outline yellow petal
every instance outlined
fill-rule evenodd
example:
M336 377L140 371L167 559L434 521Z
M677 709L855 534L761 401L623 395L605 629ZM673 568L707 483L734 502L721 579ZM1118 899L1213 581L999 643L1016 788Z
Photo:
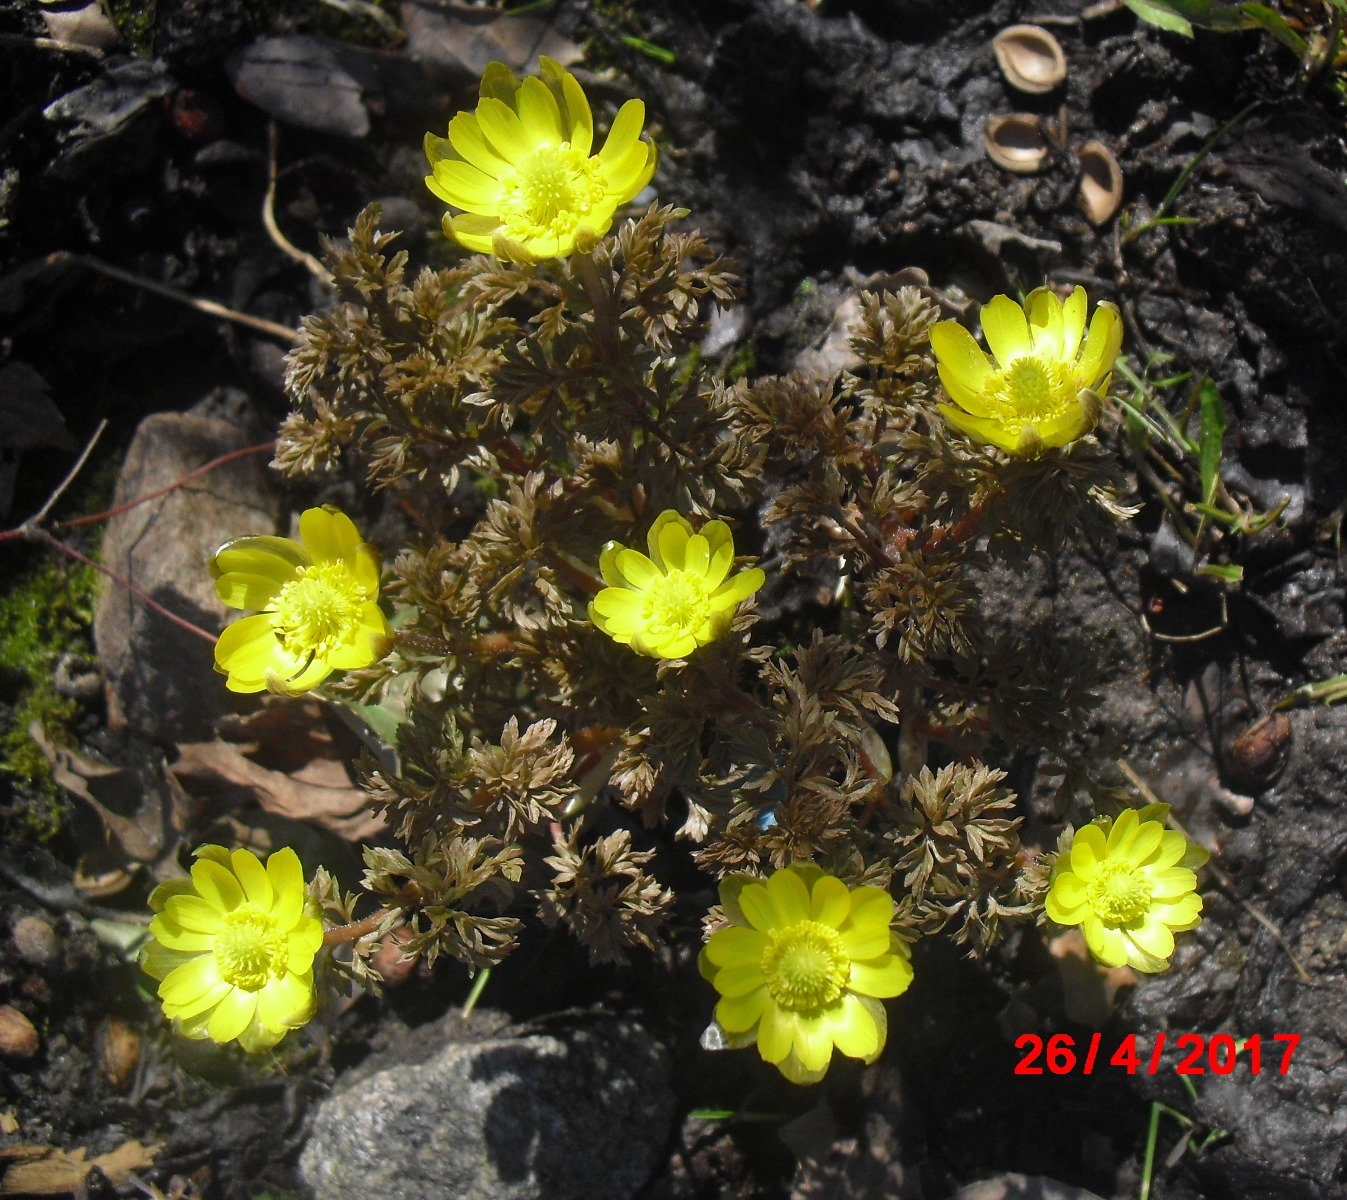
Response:
M216 642L215 661L218 668L230 676L226 687L236 691L262 691L267 670L286 670L291 664L290 656L286 654L277 638L270 616L263 614L241 618L226 628Z
M811 892L811 918L836 930L849 915L851 906L849 890L841 880L831 875L824 875L815 882Z
M290 847L282 847L267 858L266 871L274 892L274 901L270 914L280 929L288 931L295 927L303 915L306 896L306 885L303 869L296 851Z
M765 572L760 568L755 567L738 573L719 586L710 598L712 611L726 611L735 607L761 588L765 582Z
M869 886L851 890L851 906L850 923L852 927L865 927L883 930L887 938L888 927L892 920L894 911L894 902L889 892L881 888Z
M718 1001L715 1010L717 1020L727 1033L744 1033L751 1029L759 1021L770 1002L770 997L765 987L741 996L724 997Z
M1151 861L1145 865L1156 868L1166 868L1175 866L1184 858L1188 845L1183 835L1175 831L1165 831L1158 846L1150 857Z
M1115 967L1124 965L1128 958L1127 942L1120 930L1104 926L1097 917L1088 916L1082 924L1082 930L1088 947L1093 955L1106 966Z
M795 1032L795 1015L783 1010L769 998L761 1014L757 1040L760 1053L765 1062L776 1064L784 1060L791 1051Z
M1061 301L1051 289L1042 287L1031 292L1026 301L1025 310L1034 350L1043 357L1058 361L1068 361L1069 356L1064 353L1064 316Z
M191 875L194 888L200 897L222 913L232 912L244 899L243 890L234 874L217 862L207 859L199 859L193 864Z
M772 896L767 887L759 883L754 883L745 887L739 896L739 904L746 918L754 929L764 932L769 932L783 924L778 913Z
M249 850L242 848L232 851L231 860L233 871L242 887L247 900L265 911L270 911L274 895L274 891L267 872L256 856Z
M194 954L213 951L217 934L184 929L166 913L156 916L150 923L149 933L162 945L169 950Z
M864 995L886 999L902 994L913 980L913 969L907 960L895 955L881 957L867 962L852 961L849 986L852 991Z
M207 1026L208 1036L216 1042L222 1044L235 1039L252 1021L257 1005L257 994L234 987L224 996L216 1007Z
M1193 928L1199 923L1203 904L1202 897L1194 892L1171 901L1165 900L1155 902L1152 906L1151 912L1158 919L1163 920L1172 930L1183 931Z
M1088 299L1084 288L1077 284L1063 305L1063 360L1069 362L1074 360L1084 332L1088 307Z
M140 950L138 959L141 969L157 980L163 980L171 972L192 959L198 957L198 953L171 949L157 939L152 937Z
M1160 845L1165 829L1157 822L1139 822L1135 831L1124 847L1124 852L1130 861L1144 863Z
M163 1005L166 1016L173 1020L187 1023L201 1017L202 1032L188 1036L205 1036L204 1027L216 1007L232 989L228 983L221 981L192 1001L180 1004L171 1004L165 1001Z
M1056 923L1067 926L1079 924L1089 912L1086 902L1088 890L1074 874L1066 873L1058 876L1052 885L1045 900L1045 910L1048 917Z
M560 112L556 101L546 84L536 76L530 76L524 79L516 97L517 110L526 136L536 145L561 142L566 139Z
M1022 434L1018 427L1008 425L1000 419L973 416L953 406L941 404L939 410L947 423L978 441L994 446L1013 454L1018 452Z
M1087 883L1096 871L1099 863L1106 856L1106 840L1103 832L1098 825L1089 824L1076 831L1072 842L1069 859L1071 871Z
M1138 928L1125 930L1126 937L1146 953L1156 958L1167 959L1172 955L1174 948L1174 938L1171 929L1162 921L1152 915Z
M887 927L874 927L867 925L861 928L843 928L840 932L843 947L849 958L863 960L876 958L888 949L890 936Z
M474 115L461 111L450 122L448 128L449 142L460 157L490 178L499 179L511 169L508 163L494 151L488 143Z
M1031 353L1033 348L1026 317L1022 307L1006 295L998 295L981 308L981 325L988 345L998 365L1003 369L1020 356Z
M274 580L277 589L296 577L297 571L312 564L310 556L300 544L292 539L269 535L245 537L231 540L221 547L211 561L211 570L214 578L232 572L261 576Z
M754 929L735 926L717 930L708 941L705 951L710 962L720 968L731 967L759 963L767 944L764 934Z
M1107 836L1107 857L1113 857L1120 856L1125 853L1125 847L1134 835L1138 826L1136 811L1132 809L1125 809L1114 822Z
M793 1049L807 1072L818 1072L827 1067L831 1059L833 1047L830 1018L826 1013L808 1017L797 1013L794 1028Z
M991 364L968 330L953 319L934 324L929 335L932 348L936 355L940 378L953 399L973 415L990 416L988 408L981 398L994 373Z
M809 919L810 911L810 899L808 889L800 878L789 868L774 872L767 882L766 888L777 916L777 923L783 925L793 925Z
M314 957L323 944L324 934L322 922L316 918L304 917L288 936L289 969L294 972L300 972L309 969Z
M706 539L701 533L696 533L689 538L685 552L685 562L684 569L705 584L710 555L709 546Z
M582 154L589 155L592 149L593 133L593 120L591 108L583 90L572 74L548 58L539 57L544 77L553 86L554 92L559 88L562 96L563 119L566 131L565 136L572 146Z
M603 165L614 164L621 160L633 147L640 135L644 120L644 103L638 99L629 99L620 108L598 157Z
M502 158L512 164L518 164L535 149L535 144L526 134L518 115L502 101L493 97L487 97L480 101L476 111L478 122L491 148Z
M1121 349L1122 335L1122 318L1116 307L1107 302L1101 302L1096 309L1083 345L1081 349L1077 377L1082 387L1094 387L1111 371Z
M733 997L742 996L766 985L767 978L758 962L724 968L715 977L713 985L722 996Z
M714 520L705 524L700 532L707 543L709 556L705 574L706 587L714 592L726 578L734 560L734 549L731 531L724 521Z
M432 192L445 202L470 213L489 216L499 211L502 194L501 183L469 163L460 161L446 161L437 165L428 186Z
M690 523L674 510L665 510L656 518L647 536L651 560L664 572L682 569L684 551L692 530Z
M299 520L300 538L315 562L340 562L353 565L362 544L360 537L352 521L345 513L321 507L315 507L304 511Z
M856 995L846 994L839 1005L828 1014L830 1036L840 1052L846 1056L871 1061L882 1050L883 1038L869 1010Z
M663 574L650 558L636 550L623 548L617 553L613 561L617 571L630 587L642 591Z
M168 1005L185 1008L222 983L214 954L201 954L179 966L163 979L158 989L158 995Z
M359 617L359 624L350 630L348 640L329 654L328 661L333 668L346 670L363 668L383 658L392 644L392 629L377 603L368 600L362 606Z
M238 572L228 572L216 578L214 585L217 597L227 606L232 608L258 610L269 608L280 589L275 580L269 577Z
M312 973L299 974L287 972L279 978L272 979L258 994L257 1017L261 1024L268 1029L274 1031L297 1027L308 1021L316 1008Z
M175 923L186 931L203 933L214 936L224 928L224 914L216 905L196 894L175 896L169 901L164 910L164 925Z
M458 216L446 217L443 223L443 230L446 236L451 238L467 249L479 253L493 253L496 233L500 225L499 217L474 214L464 214Z

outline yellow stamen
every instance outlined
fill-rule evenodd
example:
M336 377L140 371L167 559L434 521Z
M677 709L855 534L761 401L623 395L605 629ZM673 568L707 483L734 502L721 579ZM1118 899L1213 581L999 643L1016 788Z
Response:
M216 936L214 952L221 980L245 991L257 991L263 988L271 978L283 976L288 964L288 941L270 915L254 905L245 903L225 916L223 929Z
M297 577L279 591L272 614L272 624L285 649L297 658L325 657L349 640L353 629L357 628L364 597L359 585L349 568L343 562L329 561L303 568Z
M841 997L849 978L849 959L837 930L819 922L807 920L771 932L769 943L762 956L761 964L770 994L781 1008L794 1012L816 1012L835 1004Z

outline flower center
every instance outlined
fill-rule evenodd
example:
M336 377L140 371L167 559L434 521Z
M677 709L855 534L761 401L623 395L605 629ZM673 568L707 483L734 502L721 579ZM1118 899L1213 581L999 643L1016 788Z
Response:
M1062 364L1031 355L1023 355L1010 363L1001 374L998 399L1007 406L1011 414L1028 419L1042 419L1060 414L1075 398L1074 391Z
M816 921L806 920L771 932L761 960L761 968L767 977L769 993L781 1008L794 1012L818 1012L836 1003L841 997L850 976L849 960L840 935L835 929Z
M518 241L569 236L603 197L604 189L597 159L585 156L568 143L540 146L504 177L499 212L507 236Z
M224 927L215 937L214 952L220 976L226 983L246 991L259 991L271 979L284 973L288 963L288 940L270 916L252 903L244 903L224 917Z
M1090 883L1089 901L1092 908L1105 924L1116 927L1129 925L1142 919L1149 909L1152 898L1151 887L1140 869L1123 860L1107 860L1100 863Z
M710 616L710 608L708 594L702 577L683 570L674 570L652 580L645 591L643 617L651 631L670 636L686 636L694 634Z
M286 651L298 658L324 657L349 641L352 631L357 627L364 596L350 569L340 562L325 562L303 568L297 578L284 585L278 594L271 616L272 624Z

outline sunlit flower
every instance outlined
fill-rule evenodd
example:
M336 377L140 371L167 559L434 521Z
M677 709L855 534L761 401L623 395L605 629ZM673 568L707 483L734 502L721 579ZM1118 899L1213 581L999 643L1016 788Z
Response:
M1089 433L1098 422L1114 363L1121 348L1122 326L1119 310L1108 301L1098 304L1086 335L1087 294L1078 285L1063 304L1051 290L1042 287L1030 293L1023 307L1002 294L981 308L981 325L994 361L989 360L968 331L954 320L937 323L929 332L940 379L954 404L939 406L950 424L973 437L1015 455L1032 456L1046 448L1061 447Z
M364 668L384 656L391 642L391 629L378 604L379 560L376 550L363 543L350 518L334 509L310 508L300 516L300 540L271 536L243 537L221 547L210 564L220 601L233 608L263 610L225 628L214 649L216 669L228 676L226 687L235 692L256 692L266 689L293 696L317 686L335 669Z
M447 140L427 133L424 148L432 170L425 183L438 198L464 212L444 216L444 232L468 249L523 262L569 256L575 249L588 250L609 228L617 208L634 198L649 182L658 160L655 146L641 139L644 102L631 98L620 108L601 150L592 155L593 119L587 98L575 78L551 58L540 57L541 75L519 80L505 65L491 62L483 75L476 112L459 112L449 123Z
M1187 841L1182 834L1164 829L1169 806L1155 804L1139 810L1127 809L1116 820L1101 818L1077 831L1058 855L1045 905L1047 916L1060 925L1081 925L1088 948L1099 961L1112 968L1126 964L1141 972L1153 973L1167 969L1174 946L1174 933L1193 929L1199 924L1203 899L1196 893L1197 871L1210 857L1205 849Z
M812 1083L824 1077L835 1046L843 1055L875 1062L887 1041L887 1017L881 1000L904 993L913 976L906 945L889 929L895 908L889 892L875 887L850 888L811 864L798 863L774 873L764 884L733 876L721 883L720 896L730 926L714 932L700 955L701 972L721 995L714 1013L731 1046L757 1044L760 1055L794 1083Z
M300 1027L312 1017L315 1006L313 960L324 939L322 922L308 911L305 877L295 851L287 847L269 855L265 868L251 851L207 845L198 848L190 879L173 880L156 887L148 900L155 914L150 925L151 940L141 952L142 969L160 981L158 992L165 1013L186 1036L224 1044L236 1038L246 1051L255 1052L273 1047L289 1030Z
M655 520L648 533L649 556L611 541L603 547L599 569L606 586L587 606L591 622L616 641L648 656L672 659L685 657L697 648L720 638L728 630L738 605L764 585L765 573L756 567L727 578L735 556L732 535L724 521L711 520L696 534L687 520L673 510L666 510Z

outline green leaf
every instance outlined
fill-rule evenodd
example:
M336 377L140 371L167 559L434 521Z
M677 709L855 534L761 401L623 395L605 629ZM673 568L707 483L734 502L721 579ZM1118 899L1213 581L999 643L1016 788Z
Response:
M1189 38L1193 37L1192 24L1167 4L1154 2L1150 0L1125 0L1128 8L1143 21L1159 28L1174 32Z
M625 35L620 38L623 44L667 65L673 65L676 61L676 56L671 50L631 35Z
M1223 404L1217 386L1209 380L1201 384L1199 390L1201 428L1199 458L1202 503L1206 505L1212 504L1220 477L1219 472L1226 421Z

